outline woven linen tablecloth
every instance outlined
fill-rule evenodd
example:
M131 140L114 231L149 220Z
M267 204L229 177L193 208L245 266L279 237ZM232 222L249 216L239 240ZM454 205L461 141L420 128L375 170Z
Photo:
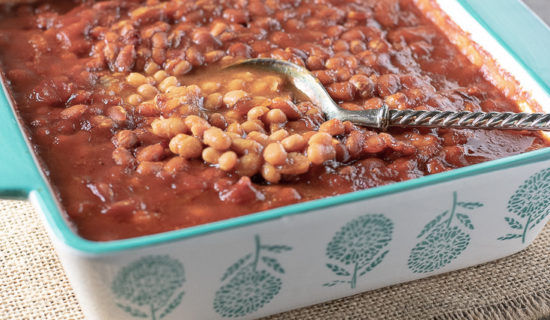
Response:
M268 320L359 319L536 319L550 315L550 223L528 249L509 257L493 262L459 271L377 290L330 302L269 317ZM31 205L24 201L0 201L0 319L60 319L84 319L81 310L38 215Z

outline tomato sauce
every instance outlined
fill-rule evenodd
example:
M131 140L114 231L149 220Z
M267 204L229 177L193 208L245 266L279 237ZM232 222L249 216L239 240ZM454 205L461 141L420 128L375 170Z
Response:
M410 0L322 1L129 1L52 1L36 5L0 6L0 66L32 144L71 222L82 237L92 240L105 241L157 233L217 221L287 205L403 181L545 147L546 143L537 133L440 129L393 129L387 132L358 127L350 123L325 119L319 107L308 101L277 75L256 71L224 71L219 68L244 58L265 57L287 60L309 68L343 109L362 110L387 106L398 109L469 111L519 111L517 104L494 86L480 68L472 64Z

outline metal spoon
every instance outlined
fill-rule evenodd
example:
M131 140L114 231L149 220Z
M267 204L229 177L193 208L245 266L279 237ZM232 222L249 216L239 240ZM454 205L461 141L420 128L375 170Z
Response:
M380 109L353 111L342 109L334 102L318 79L306 69L295 64L283 60L258 58L240 61L226 68L256 68L268 71L272 71L285 76L296 88L304 93L314 103L320 106L328 119L338 119L344 121L350 121L355 124L385 130L389 127L423 127L483 129L530 130L550 130L550 114L536 113L490 112L472 112L464 111L458 112L442 111L391 110L384 104Z

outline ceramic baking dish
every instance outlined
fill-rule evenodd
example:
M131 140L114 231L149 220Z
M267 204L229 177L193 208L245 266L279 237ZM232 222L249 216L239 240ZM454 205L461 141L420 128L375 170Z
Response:
M65 220L28 144L4 89L0 94L0 196L4 198L29 198L40 211L67 274L88 319L180 319L255 318L478 264L509 255L523 249L531 243L548 219L550 192L550 148L540 150L400 183L285 207L181 230L136 238L106 242L91 242L76 235ZM439 0L439 5L466 31L530 92L542 107L550 103L550 61L546 56L550 46L550 30L518 0Z

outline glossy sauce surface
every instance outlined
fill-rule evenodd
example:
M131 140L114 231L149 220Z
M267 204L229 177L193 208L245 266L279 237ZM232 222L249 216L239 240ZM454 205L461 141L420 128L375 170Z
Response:
M545 143L536 133L430 129L397 129L384 133L335 121L326 121L318 108L304 99L276 75L253 71L225 72L219 68L243 58L266 57L286 60L305 66L314 73L341 107L354 110L376 108L385 103L391 108L432 110L519 111L517 106L487 80L483 71L472 65L410 0L358 1L149 1L68 2L30 6L0 7L0 56L1 66L31 140L68 215L80 235L91 240L106 241L178 229L247 214L294 203L326 197L424 176L543 147Z

